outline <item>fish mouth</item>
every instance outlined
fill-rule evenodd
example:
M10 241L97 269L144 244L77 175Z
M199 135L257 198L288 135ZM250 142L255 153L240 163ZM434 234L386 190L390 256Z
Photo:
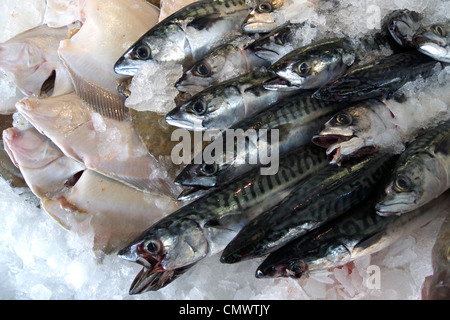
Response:
M272 78L265 81L264 81L263 85L264 89L269 90L278 91L282 90L285 91L298 90L300 87L294 85L288 80L280 76L276 76Z
M241 25L241 27L245 32L252 33L264 33L270 31L276 27L277 27L274 17L274 13L260 13L250 12Z
M169 125L184 129L191 131L195 130L198 131L203 131L207 129L202 125L202 120L182 111L178 107L166 113L165 120Z
M155 272L145 267L144 266L135 278L130 287L129 292L130 295L134 295L139 294L150 291L156 291L166 286L172 282L192 267L196 263L175 269Z
M177 185L192 187L214 187L216 184L216 177L212 175L212 176L201 175L200 172L202 165L194 164L188 164L182 171L175 179L174 182Z
M378 204L374 207L378 215L382 216L386 216L399 215L404 213L407 212L407 208L411 205L410 203L406 203L398 202L399 203L385 204Z
M140 60L134 59L131 56L131 50L125 54L120 58L117 61L114 65L114 72L119 75L132 76L134 76L137 72L144 62Z
M335 144L340 143L347 140L351 138L353 136L346 136L334 134L329 134L331 135L316 135L312 137L312 142L316 145L324 148L328 148Z
M211 191L211 189L206 187L200 186L187 186L179 195L177 198L178 201L189 201L194 200L201 197L205 195Z

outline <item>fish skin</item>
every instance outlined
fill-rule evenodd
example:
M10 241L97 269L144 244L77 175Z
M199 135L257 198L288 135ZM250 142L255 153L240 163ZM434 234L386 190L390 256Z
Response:
M384 217L379 216L374 209L376 193L369 200L351 209L335 220L316 229L307 234L295 239L276 251L271 253L258 267L255 274L256 278L266 278L289 277L297 279L307 274L325 270L343 265L360 257L377 252L396 242L397 240L429 222L443 209L445 210L445 201L449 201L449 194L412 212L408 215Z
M276 175L261 175L258 169L213 192L206 195L179 209L153 225L125 247L118 254L120 258L143 265L144 269L136 278L130 290L136 294L150 290L159 289L159 281L154 282L152 278L154 274L176 271L193 265L205 257L221 250L243 225L266 208L272 206L286 196L293 187L304 179L324 168L326 164L323 151L312 145L293 151L280 161L280 169ZM155 247L156 253L145 250L150 242Z
M431 129L429 129L409 144L396 163L394 171L389 181L386 185L383 193L376 205L377 213L383 216L398 215L404 214L420 207L442 194L450 187L450 120L447 121Z
M400 45L404 47L413 47L413 36L421 26L422 16L421 14L415 11L411 11L407 9L399 9L391 12L386 18L387 28L390 34L395 41Z
M280 90L303 89L317 89L338 78L344 74L348 68L355 60L355 47L350 40L343 38L339 38L308 45L292 51L273 64L270 69L276 73L282 80L277 79L268 81L264 86L267 89Z
M239 26L249 11L245 0L203 0L191 4L170 15L148 31L134 44L129 48L115 64L114 69L117 74L133 76L139 67L147 60L167 61L187 64L191 64L209 51L208 49L233 38L243 33Z
M266 71L254 71L220 83L209 87L191 97L186 101L182 103L166 114L166 122L171 125L189 130L202 131L210 129L223 130L244 119L250 117L267 108L272 104L284 97L294 94L294 92L276 92L263 89L262 82L273 77L273 73Z
M392 94L406 83L414 80L419 76L425 77L430 76L437 61L414 50L396 54L382 58L374 62L357 68L350 71L343 76L318 90L314 93L314 97L318 99L330 101L346 101L353 102L373 98L384 98Z
M431 57L436 60L441 62L450 63L450 23L442 23L440 24L436 24L419 29L413 38L413 42L417 49L421 52Z
M19 34L5 42L0 44L0 68L13 73L15 77L15 82L19 90L27 97L34 96L39 97L54 96L64 94L73 91L72 82L64 66L59 59L57 51L60 42L69 36L69 27L55 28L51 28L45 25L41 25Z
M200 164L192 163L187 165L175 179L176 184L188 186L202 186L207 187L220 186L245 173L252 168L262 165L258 163L252 164L244 159L256 159L261 148L267 143L273 148L277 148L279 154L281 155L294 148L310 143L310 139L322 126L327 117L337 111L344 108L346 104L336 103L324 103L311 97L311 91L301 91L296 95L284 99L274 104L268 109L249 119L240 122L230 128L236 131L240 129L244 131L256 130L257 144L251 144L241 153L234 152L232 156L227 153L227 132L222 133L223 144L223 152L221 156L226 162L210 164L215 166L214 173L205 172L205 167L209 165L204 161ZM279 131L279 140L273 143L268 141L272 128Z
M274 251L299 236L341 215L352 207L365 200L375 188L382 177L383 173L391 163L389 155L381 154L375 154L358 161L339 167L331 165L296 187L284 200L271 209L264 212L247 224L227 246L223 251L220 259L221 263L233 263L263 256Z

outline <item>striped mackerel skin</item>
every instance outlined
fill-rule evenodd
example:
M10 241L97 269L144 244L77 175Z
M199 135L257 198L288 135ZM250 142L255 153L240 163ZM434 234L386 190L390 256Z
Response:
M233 263L245 259L262 256L277 249L291 240L309 231L340 215L367 198L377 185L391 162L391 156L382 154L375 154L360 160L339 167L329 166L299 185L281 202L276 206L260 215L247 224L227 246L222 254L221 261L227 263Z

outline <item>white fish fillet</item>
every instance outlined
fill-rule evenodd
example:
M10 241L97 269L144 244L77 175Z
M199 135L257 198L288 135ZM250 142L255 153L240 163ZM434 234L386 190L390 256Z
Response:
M131 121L119 121L104 117L94 112L75 94L71 94L44 99L29 98L23 100L16 104L17 109L31 124L48 137L68 156L83 163L88 168L123 182L138 189L171 195L175 195L178 190L172 186L173 177L168 174L166 169L149 153L136 132Z

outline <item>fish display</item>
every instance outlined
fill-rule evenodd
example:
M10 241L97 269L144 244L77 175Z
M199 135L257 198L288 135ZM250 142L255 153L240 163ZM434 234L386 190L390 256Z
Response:
M156 290L176 279L175 275L180 271L190 267L205 257L221 251L226 244L245 224L260 213L283 199L293 187L308 177L324 168L326 164L322 149L312 146L308 146L291 153L281 160L279 173L272 175L261 175L257 169L217 190L202 197L172 213L152 226L118 253L121 258L143 265L143 270L138 274L129 291L134 294L149 290Z
M447 23L441 23L421 28L415 33L412 41L419 51L431 57L436 60L443 62L450 63L450 25Z
M258 267L256 271L256 277L261 278L288 277L299 278L308 274L343 265L362 256L374 253L388 246L406 234L432 220L433 216L437 211L429 205L412 211L410 215L381 217L375 212L374 205L374 198L357 206L344 214L333 222L322 226L301 237L294 240L269 255ZM449 200L448 195L441 198L441 210Z
M161 62L178 62L188 64L196 60L209 51L209 48L238 36L241 32L240 25L248 13L248 7L245 0L205 0L203 1L195 2L179 10L166 18L148 31L128 50L115 64L114 69L116 73L124 75L133 76L139 67L149 59Z
M318 90L314 95L317 99L321 99L329 101L359 101L372 98L383 98L387 97L399 89L406 83L415 79L419 76L425 77L432 74L433 67L437 64L437 61L416 51L409 51L382 58L377 61L352 70L347 73L343 76Z
M238 177L256 166L261 166L261 161L258 157L261 151L267 149L268 153L274 147L281 156L290 150L310 143L311 138L322 126L325 119L338 110L346 106L340 103L328 103L311 98L311 90L284 99L274 104L264 111L249 119L240 122L230 128L234 130L241 130L248 133L249 138L252 142L241 148L236 144L231 153L227 148L231 138L227 132L222 133L222 153L214 155L219 159L213 163L208 163L204 157L202 163L192 163L186 166L176 178L175 182L181 185L211 187L220 186ZM273 138L271 133L275 130L277 131L278 139ZM254 158L258 161L250 161ZM254 132L254 137L250 134Z
M416 9L389 6L369 17L374 5L328 0L187 0L188 4L169 0L155 1L161 9L144 0L120 0L110 3L98 0L48 1L40 25L0 43L0 92L26 95L4 99L15 103L2 127L2 148L10 163L1 160L0 174L8 181L10 173L22 179L42 210L81 240L101 262L108 255L117 254L119 263L136 263L142 266L128 292L132 295L161 290L197 268L204 260L217 259L224 271L233 263L267 256L254 275L258 278L288 277L297 279L303 275L340 266L387 247L438 216L448 208L450 172L450 104L449 26L439 8ZM447 268L442 255L448 246L448 235L443 228L433 252L434 282L424 297L441 298L436 281L445 281ZM348 23L363 10L366 23ZM120 266L120 278L130 275Z
M275 207L261 214L244 226L240 232L230 241L223 251L221 257L221 262L228 263L235 263L240 261L263 256L279 248L291 240L339 216L352 207L365 200L378 184L384 172L391 163L389 155L377 154L351 164L337 168L331 165L302 183Z
M427 131L410 143L400 157L392 174L392 178L387 185L385 189L385 193L381 200L376 204L376 209L379 214L384 216L399 215L409 212L422 206L443 193L450 187L450 161L449 157L450 145L450 121L446 121L440 125Z

